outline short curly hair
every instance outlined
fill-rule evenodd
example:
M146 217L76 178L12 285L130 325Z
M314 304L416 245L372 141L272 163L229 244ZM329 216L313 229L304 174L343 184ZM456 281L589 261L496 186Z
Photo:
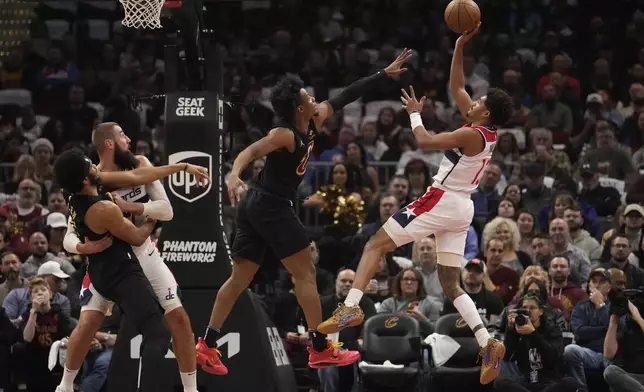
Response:
M77 193L83 190L83 182L89 173L91 166L91 162L80 149L71 149L62 153L56 160L54 164L54 171L55 183L57 184L67 192L72 193Z
M505 91L495 88L490 88L486 96L485 105L490 113L490 120L493 125L501 127L507 123L512 116L514 111L513 99Z
M301 90L305 87L303 82L296 74L287 74L274 86L271 92L271 102L273 109L277 116L286 121L290 121L294 120L296 110L300 103L301 97Z

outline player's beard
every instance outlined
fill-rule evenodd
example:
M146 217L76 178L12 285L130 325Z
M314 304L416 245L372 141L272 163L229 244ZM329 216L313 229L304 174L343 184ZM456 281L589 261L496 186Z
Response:
M131 151L125 149L121 149L117 144L114 150L114 162L120 169L125 170L130 170L136 168L138 165L138 161L135 156Z

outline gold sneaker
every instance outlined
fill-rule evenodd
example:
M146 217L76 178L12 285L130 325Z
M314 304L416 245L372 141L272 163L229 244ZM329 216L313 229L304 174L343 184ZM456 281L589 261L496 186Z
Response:
M318 331L324 334L331 334L336 333L347 327L354 327L360 325L364 320L364 314L359 305L347 306L341 303L330 318L320 324L317 328Z
M480 374L480 383L484 385L490 383L496 379L500 373L501 369L501 362L504 358L506 349L503 343L495 339L489 339L486 347L482 347L480 355L482 359Z

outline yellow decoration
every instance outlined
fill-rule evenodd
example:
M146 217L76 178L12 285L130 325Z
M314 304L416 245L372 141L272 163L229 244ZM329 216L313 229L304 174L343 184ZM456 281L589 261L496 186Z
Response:
M345 190L341 187L331 184L322 187L315 193L325 201L320 210L327 213L331 214L333 218L333 225L337 225L345 226L357 229L361 227L364 217L364 201L356 199L353 195L347 196Z

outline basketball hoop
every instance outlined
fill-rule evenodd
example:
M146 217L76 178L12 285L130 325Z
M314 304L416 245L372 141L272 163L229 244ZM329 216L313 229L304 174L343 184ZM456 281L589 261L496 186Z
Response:
M139 29L157 29L162 27L160 21L162 8L180 8L182 4L182 1L148 0L118 0L124 6L125 16L121 24L127 27L131 27Z

